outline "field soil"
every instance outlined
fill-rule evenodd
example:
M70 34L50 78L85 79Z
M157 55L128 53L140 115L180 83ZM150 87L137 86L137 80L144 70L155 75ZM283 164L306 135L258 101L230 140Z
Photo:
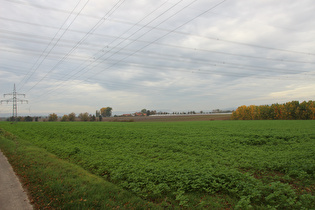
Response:
M147 116L127 117L117 117L103 118L102 121L117 122L150 122L167 121L171 122L178 121L203 121L224 120L230 120L231 116L231 114L204 114L200 115L196 114L194 115L160 115L162 116L155 115Z

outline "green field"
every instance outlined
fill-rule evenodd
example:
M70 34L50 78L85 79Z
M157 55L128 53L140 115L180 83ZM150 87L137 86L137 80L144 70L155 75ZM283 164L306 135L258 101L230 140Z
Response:
M101 178L106 184L111 183L116 190L128 193L127 197L116 198L111 208L119 204L120 208L208 208L214 209L231 208L237 208L244 209L249 208L302 209L313 209L315 204L315 121L199 121L197 122L140 122L136 123L118 122L74 122L19 123L15 124L0 123L1 132L0 147L16 167L23 168L17 161L17 157L27 159L27 148L33 148L32 170L39 170L36 163L44 161L40 154L53 154L63 164L70 164L72 168L79 166L90 174L97 179ZM50 180L51 183L43 195L52 194L67 194L70 190L59 182ZM105 204L93 197L84 201L83 207L93 208L103 208ZM56 208L65 208L74 198L59 198L59 202L51 201L50 205ZM58 173L58 165L50 174ZM28 167L16 170L25 171ZM133 202L125 201L129 197ZM103 194L109 193L105 188ZM64 170L62 164L59 170ZM48 165L45 170L50 170ZM78 202L77 207L82 207Z

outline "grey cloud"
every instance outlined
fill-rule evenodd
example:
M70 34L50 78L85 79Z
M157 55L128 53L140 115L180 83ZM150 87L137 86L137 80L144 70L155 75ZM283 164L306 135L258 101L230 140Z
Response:
M188 110L200 109L209 110L216 108L236 107L245 104L264 104L296 100L299 92L301 96L297 100L309 100L315 97L310 90L314 76L315 54L313 1L306 0L297 2L279 1L226 1L217 7L201 15L205 11L221 1L212 1L173 0L165 1L91 1L83 8L86 1L82 1L69 17L77 2L70 1L55 1L50 4L40 1L27 2L18 0L10 1L3 0L0 10L0 56L1 94L12 91L13 83L17 84L19 92L26 93L31 105L21 106L21 112L29 107L40 112L54 112L54 107L59 112L93 112L103 106L112 106L116 111L123 110L151 109ZM1 106L1 113L11 112L9 107ZM45 105L44 96L49 99Z

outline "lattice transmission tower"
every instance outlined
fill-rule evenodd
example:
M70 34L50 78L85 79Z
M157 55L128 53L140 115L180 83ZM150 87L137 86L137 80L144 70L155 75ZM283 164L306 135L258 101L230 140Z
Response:
M17 119L17 102L21 102L21 103L25 102L28 103L28 100L19 99L17 96L24 96L25 98L25 94L19 94L16 92L16 88L14 83L14 88L12 93L4 94L4 98L5 97L8 95L12 96L12 98L5 100L1 100L1 105L3 101L4 102L8 102L6 103L12 102L13 104L13 120Z

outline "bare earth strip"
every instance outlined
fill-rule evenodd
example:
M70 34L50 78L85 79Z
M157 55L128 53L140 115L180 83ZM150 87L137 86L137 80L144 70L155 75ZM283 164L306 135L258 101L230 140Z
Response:
M24 190L23 189L19 180L15 174L11 166L7 160L7 159L0 150L0 209L3 210L29 210L33 209Z
M121 122L125 122L129 121L140 122L165 122L170 121L168 122L179 121L202 121L223 120L230 120L231 116L231 114L205 114L197 115L199 114L190 115L186 114L188 115L159 115L161 116L155 115L148 116L128 117L115 117L103 118L102 121Z

